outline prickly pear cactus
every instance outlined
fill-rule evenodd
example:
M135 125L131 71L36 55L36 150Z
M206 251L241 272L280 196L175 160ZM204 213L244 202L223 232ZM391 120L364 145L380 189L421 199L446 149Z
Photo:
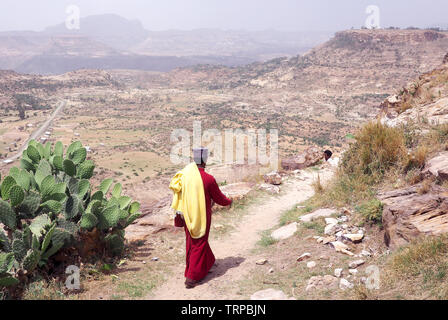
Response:
M64 247L79 248L83 233L94 231L99 237L98 249L106 247L113 255L122 254L125 244L124 229L139 217L140 204L129 197L122 194L123 188L121 184L114 184L112 179L104 179L96 189L89 180L94 174L95 166L92 160L88 160L88 152L79 141L73 142L65 152L62 142L56 142L53 148L50 142L43 145L35 140L31 140L20 161L20 168L16 167L11 168L9 174L0 182L0 221L5 227L5 233L0 227L0 287L18 284L16 273L20 270L27 271L23 274L31 274L48 263L49 259Z

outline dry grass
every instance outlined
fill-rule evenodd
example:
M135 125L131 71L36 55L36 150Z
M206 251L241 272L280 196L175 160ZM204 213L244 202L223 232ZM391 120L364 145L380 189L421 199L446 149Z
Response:
M434 181L433 179L429 179L430 178L423 180L423 181L419 187L417 191L420 195L428 193L431 189L432 185Z
M401 248L392 255L386 264L382 273L384 276L382 282L384 284L382 298L390 297L391 294L399 294L402 298L409 299L448 299L448 284L447 280L448 270L448 235L417 239L408 245Z
M322 193L324 190L324 188L321 182L320 176L318 173L317 178L317 179L313 181L312 186L314 190L315 193L318 194Z

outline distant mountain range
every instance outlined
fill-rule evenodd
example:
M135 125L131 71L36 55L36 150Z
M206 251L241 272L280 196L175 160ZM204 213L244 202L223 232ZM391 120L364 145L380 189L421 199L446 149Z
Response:
M292 56L303 53L315 46L331 38L332 32L283 32L271 30L254 32L250 31L206 29L187 31L172 30L164 31L147 31L139 21L126 19L114 14L87 16L80 20L80 30L68 30L64 23L49 27L40 32L24 31L0 32L0 69L10 69L18 72L38 74L57 74L84 68L97 69L134 69L152 71L168 71L178 67L184 67L199 64L209 64L235 66L282 56Z

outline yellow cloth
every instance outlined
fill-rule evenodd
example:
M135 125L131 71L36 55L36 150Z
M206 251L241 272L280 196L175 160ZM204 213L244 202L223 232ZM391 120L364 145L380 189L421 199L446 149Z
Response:
M183 213L184 220L192 238L196 239L204 236L206 231L206 207L204 189L202 179L197 165L193 162L188 165L174 176L170 183L169 187L174 193L171 207L175 210Z

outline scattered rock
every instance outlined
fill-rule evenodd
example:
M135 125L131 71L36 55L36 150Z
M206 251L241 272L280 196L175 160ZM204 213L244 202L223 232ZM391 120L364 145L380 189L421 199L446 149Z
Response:
M336 289L338 286L338 279L335 277L330 275L326 275L324 276L314 276L309 279L305 291L309 291L315 289Z
M307 263L307 267L310 269L313 268L317 265L315 261L310 261Z
M311 257L311 254L307 252L303 254L297 258L298 263L299 262L307 259Z
M280 190L281 189L277 186L269 184L263 183L258 188L258 190L262 190L267 192L271 194L279 194Z
M362 250L360 254L362 256L366 256L367 257L371 256L371 253L370 252L366 250Z
M142 261L143 264L146 264L146 261Z
M338 218L339 223L340 222L347 222L348 221L348 217L344 215Z
M337 211L333 209L325 208L323 209L319 209L311 213L301 216L299 219L304 222L310 222L320 217L328 217L332 215L337 213Z
M352 269L354 269L360 266L361 264L362 266L365 262L364 260L360 259L361 260L357 260L350 263L349 266Z
M271 267L268 271L268 273L274 273L274 269L272 268Z
M350 282L347 280L343 278L341 278L339 284L339 288L342 290L350 289L354 287L354 285Z
M327 225L330 224L338 224L338 220L334 218L325 218L325 222Z
M154 257L150 260L153 261L157 261L160 259L158 257Z
M331 236L323 238L322 239L321 243L325 245L326 244L327 244L336 240L336 237L334 236Z
M265 183L273 185L280 185L282 182L282 177L278 172L274 171L269 173L268 173L263 176Z
M353 275L356 275L358 272L358 270L356 269L349 269L349 273Z
M266 259L260 259L256 261L257 266L258 265L262 265L266 264L268 260Z
M268 289L267 289L255 292L251 297L251 300L290 300L294 298L288 298L281 290L277 290L270 288Z
M364 235L362 234L344 234L341 236L345 239L350 241L354 243L358 243L361 242L364 237Z
M340 278L341 277L343 273L343 269L342 268L338 268L334 270L334 275L338 278Z
M324 234L327 235L329 235L335 232L337 225L338 224L327 224L324 230Z
M349 251L349 247L340 241L334 241L329 243L336 250L336 252L340 252L351 256L355 255L353 253Z
M281 240L286 239L292 236L297 230L297 222L293 222L293 223L287 225L280 228L276 230L271 233L271 237L276 240Z

